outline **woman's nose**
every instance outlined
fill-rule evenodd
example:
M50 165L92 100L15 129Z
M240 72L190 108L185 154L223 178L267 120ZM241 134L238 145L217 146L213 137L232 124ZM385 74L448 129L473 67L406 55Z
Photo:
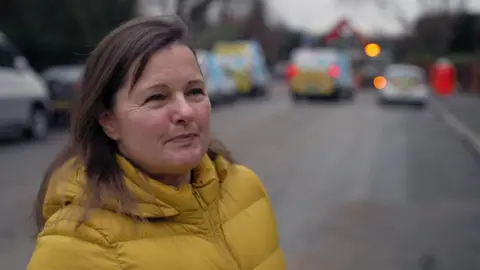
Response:
M195 115L194 110L192 106L185 98L186 97L179 97L174 101L173 108L174 113L173 114L173 118L174 122L187 122L187 123L192 121Z

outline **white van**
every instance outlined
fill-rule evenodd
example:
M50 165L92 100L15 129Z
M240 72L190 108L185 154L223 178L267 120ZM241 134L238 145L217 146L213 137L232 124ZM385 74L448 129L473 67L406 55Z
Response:
M235 88L239 94L250 96L264 96L268 95L268 87L271 77L267 68L265 55L259 42L251 40L239 40L235 41L222 41L218 42L214 45L213 52L216 55L223 70L233 78L236 85Z
M214 105L226 102L234 102L236 95L235 82L233 78L226 73L221 67L218 61L217 55L209 51L197 50L196 53L198 61L204 75L208 92L209 98L213 105Z
M51 104L48 89L44 81L30 66L26 58L18 51L4 34L0 32L0 133L13 132L20 131L29 138L38 139L42 139L46 138L49 128L49 121L51 109Z

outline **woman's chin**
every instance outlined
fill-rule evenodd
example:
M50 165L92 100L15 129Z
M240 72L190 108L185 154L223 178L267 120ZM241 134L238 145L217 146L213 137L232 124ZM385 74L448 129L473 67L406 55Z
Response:
M171 170L176 172L178 173L182 172L186 172L193 169L194 168L200 163L205 153L204 151L177 151L174 155L173 153L169 163Z

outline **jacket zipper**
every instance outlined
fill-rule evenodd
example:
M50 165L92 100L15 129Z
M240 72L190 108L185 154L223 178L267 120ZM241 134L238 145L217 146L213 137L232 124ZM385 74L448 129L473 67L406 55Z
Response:
M215 222L210 213L207 206L204 202L203 199L199 193L196 189L192 187L192 190L195 197L203 211L204 217L205 221L206 220L210 230L219 247L224 255L227 259L232 265L234 267L233 270L240 270L240 268L238 264L233 257L223 237L223 235L219 235L219 231L216 229Z

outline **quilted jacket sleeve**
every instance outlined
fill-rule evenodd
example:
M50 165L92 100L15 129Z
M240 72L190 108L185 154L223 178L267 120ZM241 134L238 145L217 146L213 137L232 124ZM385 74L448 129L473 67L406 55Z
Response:
M116 257L115 251L97 244L85 241L75 237L59 235L46 235L38 238L36 247L28 266L26 270L52 270L56 269L75 270L89 270L93 269L104 270L119 270L120 266Z

